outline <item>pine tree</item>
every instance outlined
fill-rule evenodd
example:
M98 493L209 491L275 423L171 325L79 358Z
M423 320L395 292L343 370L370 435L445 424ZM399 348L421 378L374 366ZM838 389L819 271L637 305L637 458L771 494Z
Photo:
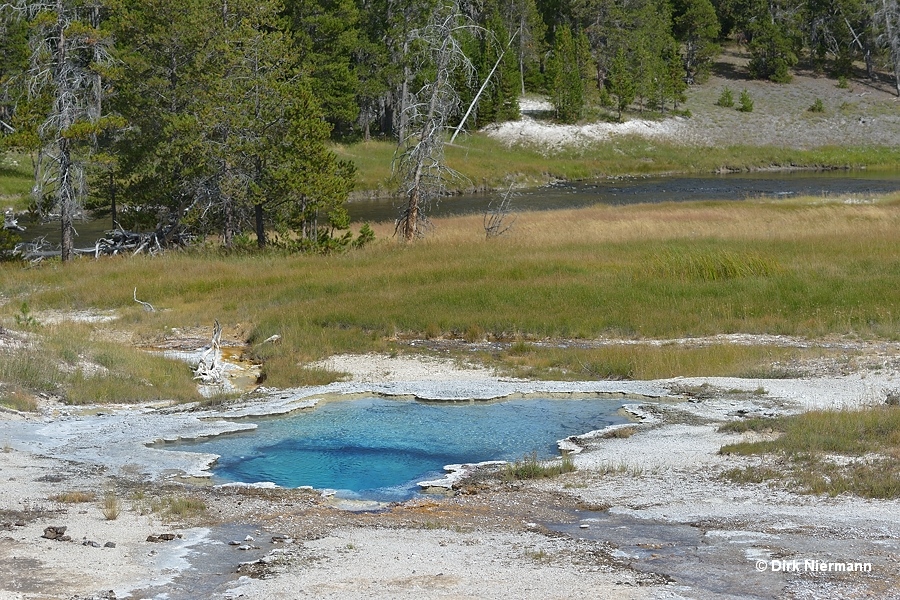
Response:
M609 92L617 98L616 106L618 113L618 118L621 122L623 111L627 109L635 99L636 93L635 84L624 49L620 47L610 65L608 73L608 79L607 83Z
M285 0L285 12L288 16L300 67L309 78L312 90L322 107L326 117L338 130L345 131L356 121L359 114L357 95L360 89L360 76L354 62L354 53L360 46L362 35L360 27L360 13L354 0ZM275 23L272 18L269 27Z
M674 36L682 45L684 70L689 81L703 82L708 75L710 65L720 49L716 43L720 30L720 24L711 0L678 0L673 4L674 10Z
M535 0L501 0L500 9L508 32L514 36L513 45L516 51L516 57L518 68L521 94L526 94L526 79L540 77L540 58L543 54L546 26L537 7Z
M165 241L181 229L199 233L220 232L226 249L253 224L259 246L265 245L267 225L291 240L290 247L307 250L330 244L335 230L345 230L349 224L341 211L352 184L352 168L338 160L326 145L330 128L308 84L296 68L289 34L270 27L282 7L274 0L189 0L189 4L165 0L150 9L136 0L122 20L122 35L132 43L122 57L130 77L121 86L122 109L133 125L121 145L132 149L122 167L142 210L133 213L162 219L157 226Z
M562 25L557 29L554 47L548 66L548 76L552 101L555 107L557 119L564 123L575 123L581 118L585 103L584 84L582 73L582 67L579 63L579 59L584 59L579 50L579 46L568 25Z
M519 119L518 89L520 84L516 56L511 45L512 40L496 8L490 14L485 23L478 54L480 58L478 72L479 79L491 78L479 99L476 125L480 127L490 123Z
M801 45L800 33L795 22L796 11L788 4L776 1L753 0L744 16L745 22L743 27L750 41L747 45L751 55L749 71L754 78L765 79L780 83L788 83L791 79L790 69L798 62L798 55Z

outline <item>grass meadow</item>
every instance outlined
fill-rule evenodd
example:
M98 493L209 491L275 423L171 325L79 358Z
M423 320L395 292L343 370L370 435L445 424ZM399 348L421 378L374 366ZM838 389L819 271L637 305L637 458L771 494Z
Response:
M78 260L66 266L52 261L32 269L11 263L2 266L4 321L11 327L24 299L39 322L32 329L43 345L32 359L27 352L3 356L0 369L5 379L19 372L20 387L66 388L73 403L123 395L121 387L149 381L142 393L124 394L137 400L167 394L179 399L192 395L173 381L161 385L172 366L156 366L133 346L148 344L182 328L209 329L217 318L229 336L247 341L273 386L289 386L339 377L307 366L311 361L339 352L405 351L403 340L413 338L510 341L507 349L483 354L483 359L519 375L572 378L652 378L679 375L735 375L764 372L800 351L758 347L682 348L675 345L557 349L532 342L558 339L635 338L661 339L742 332L818 337L831 334L896 339L900 330L900 196L865 204L819 199L643 205L520 214L512 230L499 238L485 239L480 215L437 220L428 237L411 245L396 242L389 224L377 224L377 243L361 250L333 256L225 255L213 252L173 252L160 256ZM115 310L120 318L112 324L40 326L40 313L46 310ZM154 305L158 312L148 313L132 299L135 286L139 298ZM260 343L274 333L283 337L280 345ZM47 356L57 357L63 371L50 368ZM91 372L84 364L101 365Z

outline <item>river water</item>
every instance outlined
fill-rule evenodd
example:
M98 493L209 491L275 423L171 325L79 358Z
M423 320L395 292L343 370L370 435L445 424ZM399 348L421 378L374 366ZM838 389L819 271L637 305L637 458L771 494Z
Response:
M875 195L900 191L900 171L841 171L805 171L767 172L665 177L624 178L593 183L567 182L515 192L510 204L513 211L547 210L577 208L598 204L617 205L648 203L714 200L742 200L752 198L787 198L806 195L829 197L850 197L863 199ZM492 201L496 202L501 193L452 196L441 200L429 208L428 214L433 217L483 213ZM395 198L367 201L354 201L348 206L353 222L378 222L394 220L398 214L398 202Z
M800 171L744 173L719 175L625 178L591 183L573 182L559 183L537 188L515 191L511 203L512 211L545 210L579 208L597 204L620 205L646 203L716 200L742 200L750 198L788 198L803 195L863 199L881 194L900 191L900 171L841 171ZM428 207L427 214L432 217L482 213L501 197L500 193L458 195L445 198ZM352 221L357 223L394 221L399 212L397 199L355 200L347 204ZM90 247L98 237L111 228L111 223L105 219L75 222L77 247ZM19 222L28 229L21 235L26 242L45 235L52 244L59 244L59 223L31 223L23 219Z

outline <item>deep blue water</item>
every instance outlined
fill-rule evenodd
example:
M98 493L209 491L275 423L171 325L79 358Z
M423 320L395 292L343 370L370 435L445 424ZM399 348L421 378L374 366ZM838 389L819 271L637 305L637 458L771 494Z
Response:
M257 420L259 427L254 431L165 446L174 449L213 453L222 456L212 470L216 478L247 483L269 481L285 487L309 486L336 489L341 496L390 501L407 499L417 492L416 482L442 475L444 464L519 459L527 453L537 452L539 459L557 456L556 440L628 420L616 413L623 402L605 399L523 399L486 403L426 403L409 400L369 398L324 403L312 410L304 411L285 417Z

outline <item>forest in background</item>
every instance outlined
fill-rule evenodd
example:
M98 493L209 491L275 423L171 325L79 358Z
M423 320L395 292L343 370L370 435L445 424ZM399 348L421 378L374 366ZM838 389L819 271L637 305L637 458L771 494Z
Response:
M803 57L830 74L848 76L859 63L873 79L883 70L889 71L900 94L900 11L897 0L571 0L497 0L452 4L440 1L342 0L324 1L174 0L21 0L0 5L0 145L32 156L36 183L32 209L41 216L60 215L63 234L62 259L71 258L71 221L84 209L110 211L123 229L153 231L152 245L164 247L216 234L224 247L277 245L297 251L328 251L366 243L372 236L367 228L354 237L343 205L353 186L353 165L336 157L328 141L384 138L398 141L399 189L405 196L440 193L442 136L453 128L473 129L519 117L518 97L529 92L548 96L559 122L579 122L589 107L603 107L613 119L629 111L677 111L687 86L704 79L723 39L734 39L748 48L751 76L788 84L792 67Z

